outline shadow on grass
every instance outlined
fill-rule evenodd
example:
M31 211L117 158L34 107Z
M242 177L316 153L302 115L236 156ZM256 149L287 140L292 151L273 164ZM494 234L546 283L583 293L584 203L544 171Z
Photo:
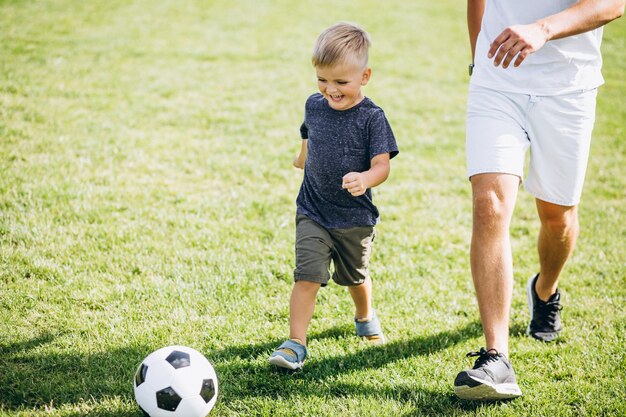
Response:
M53 343L61 334L45 333L31 339L17 342L0 342L0 410L24 410L57 408L63 405L96 404L101 400L117 397L124 401L134 401L132 380L136 367L152 348L144 346L127 346L119 349L85 355L71 352L42 352L48 344ZM136 411L115 410L107 411L98 410L88 415L103 417L138 417L142 414L138 407ZM85 413L75 412L77 417ZM75 415L70 412L63 415Z
M315 397L332 399L341 398L375 398L415 404L415 414L406 415L446 415L485 406L480 403L476 404L461 402L453 395L450 380L450 391L446 393L425 388L420 382L429 375L420 375L416 369L415 384L407 385L400 383L373 381L369 384L362 381L361 371L381 369L391 364L416 356L427 356L483 334L479 322L473 322L464 327L408 340L391 341L381 346L369 346L354 352L318 358L313 351L303 370L293 373L270 367L266 359L283 340L262 344L234 346L210 353L221 381L221 401L227 404L245 402L247 398L264 401L287 401L291 398ZM353 337L353 326L343 326L310 335L310 341L331 338ZM346 374L349 378L337 378Z
M471 323L464 327L408 340L392 341L382 346L365 347L356 351L317 359L313 353L302 372L288 374L272 369L267 362L268 356L283 340L271 340L258 344L241 344L214 351L205 352L215 367L220 379L220 403L235 409L249 401L288 401L292 398L314 397L324 399L369 397L415 403L416 412L442 415L466 409L472 405L459 403L451 394L428 390L419 384L428 375L415 375L415 384L389 383L372 380L372 384L361 383L360 371L378 369L414 356L425 356L445 349L481 334L480 323ZM103 410L97 403L115 398L126 404L134 402L132 380L136 367L147 354L154 350L154 346L130 345L107 351L85 354L47 349L46 345L52 344L59 335L43 334L29 340L0 344L0 410L44 409L53 406L92 404L97 408L90 415L105 417L140 417L140 410ZM353 326L343 326L312 334L309 340L338 339L353 336ZM344 373L348 378L336 378Z

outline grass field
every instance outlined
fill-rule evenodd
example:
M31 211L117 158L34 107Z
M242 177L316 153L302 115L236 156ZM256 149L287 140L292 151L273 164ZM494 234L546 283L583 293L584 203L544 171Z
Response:
M626 24L623 19L606 27L603 45L605 85L600 90L592 153L580 213L582 229L578 247L562 279L564 336L557 344L543 345L523 335L528 321L523 283L537 268L535 242L538 227L532 197L521 192L512 227L516 284L512 308L511 355L524 396L512 402L489 404L461 402L454 397L451 386L456 373L472 363L463 356L484 344L469 270L470 190L464 175L464 116L469 56L464 3L456 1L243 1L139 0L37 1L0 0L0 416L142 416L133 398L132 377L141 360L154 349L177 343L198 349L212 361L220 379L220 395L213 416L626 416L626 237L624 200L626 185ZM316 36L325 27L341 19L358 22L371 32L374 43L370 58L374 76L364 92L387 111L401 150L388 181L374 192L382 217L372 263L375 304L390 343L382 347L368 347L354 336L352 303L346 290L332 285L322 290L310 332L310 357L303 371L292 375L270 370L266 357L288 335L288 300L292 284L295 200L303 173L290 166L299 145L299 129L306 97L317 89L309 54Z

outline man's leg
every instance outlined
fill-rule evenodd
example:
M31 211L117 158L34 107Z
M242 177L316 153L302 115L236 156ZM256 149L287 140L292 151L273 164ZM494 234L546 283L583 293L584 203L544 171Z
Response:
M579 232L579 226L577 212L577 206L560 206L537 199L536 203L541 225L538 241L538 250L540 266L540 273L535 285L535 290L539 298L543 301L547 301L552 295L556 293L559 276L566 262L573 252Z
M487 349L495 349L508 357L509 316L512 295L513 273L509 228L520 182L519 176L505 174L489 174L476 175L471 178L473 197L473 227L470 256L472 273Z
M508 358L509 321L513 282L513 267L509 228L524 167L525 154L530 145L524 110L528 108L529 96L520 94L505 93L471 85L468 98L466 140L467 175L471 179L473 198L473 226L470 256L472 275L487 347L467 355L477 357L472 368L459 372L454 381L454 393L462 399L475 400L494 400L515 398L522 395L512 366Z
M470 258L472 272L487 349L481 348L479 352L473 352L467 355L478 357L472 369L462 371L456 376L454 384L455 394L462 399L475 400L494 400L515 398L522 394L517 382L512 366L508 359L509 312L511 303L513 278L512 258L509 234L509 227L517 195L520 179L516 175L491 173L472 176L473 206L473 227Z
M527 333L536 339L546 342L552 342L559 336L562 330L562 325L560 317L560 294L557 289L559 276L567 260L573 251L578 234L579 228L577 216L577 206L561 206L536 199L537 209L541 222L541 226L537 245L539 254L540 268L539 274L530 278L527 284L527 294L530 313L530 321Z

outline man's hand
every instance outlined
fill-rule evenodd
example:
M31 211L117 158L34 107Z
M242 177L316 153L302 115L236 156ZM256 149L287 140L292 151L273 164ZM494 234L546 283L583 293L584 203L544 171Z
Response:
M355 172L351 172L343 176L342 188L346 189L351 195L356 197L364 194L368 188L365 182L365 179L363 173Z
M626 0L578 0L568 8L560 12L542 19L532 24L511 26L507 28L495 38L490 47L488 58L494 58L494 65L507 68L514 58L518 56L514 63L515 67L519 66L529 54L533 53L542 48L548 40L560 39L590 31L602 26L623 15L626 4ZM471 0L475 3L479 0Z
M533 24L512 26L507 28L499 35L494 40L491 44L488 54L489 59L494 57L494 65L498 66L502 63L502 67L506 69L514 58L517 56L513 66L517 67L523 62L528 55L535 52L545 45L549 37L548 30L544 24L538 22Z

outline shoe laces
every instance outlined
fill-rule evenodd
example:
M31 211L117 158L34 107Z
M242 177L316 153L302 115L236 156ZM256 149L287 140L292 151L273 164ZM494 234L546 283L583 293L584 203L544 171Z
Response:
M494 348L487 350L485 348L481 348L479 352L470 352L465 356L470 357L478 357L473 367L475 369L479 368L491 362L497 361L501 354Z
M539 326L543 327L546 325L550 327L554 325L557 320L562 307L560 304L560 296L552 296L548 301L544 302L540 299L535 305L536 314L533 315L533 320L537 321Z

